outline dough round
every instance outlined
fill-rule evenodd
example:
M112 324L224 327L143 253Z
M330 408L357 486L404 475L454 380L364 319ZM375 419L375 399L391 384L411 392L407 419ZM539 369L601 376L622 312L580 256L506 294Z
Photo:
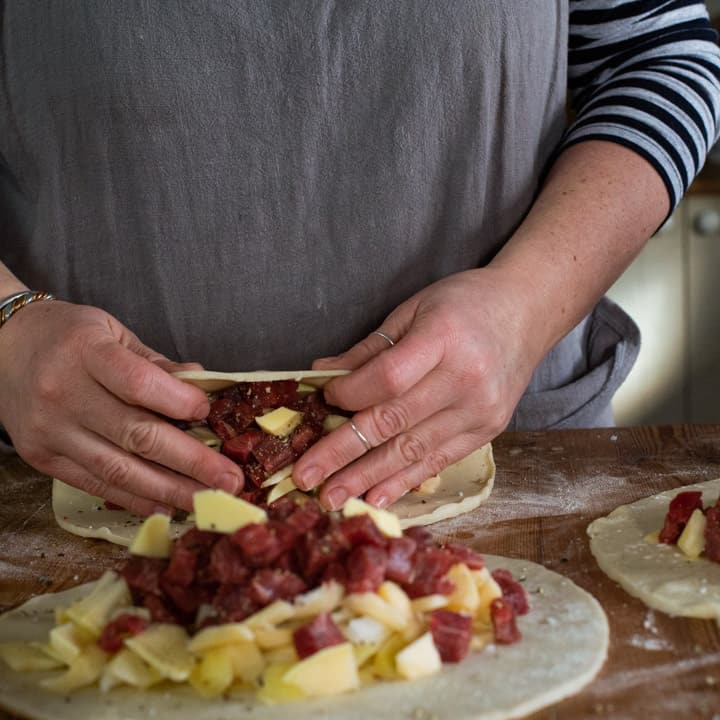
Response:
M291 716L296 720L339 718L346 720L365 720L370 717L427 718L462 720L502 720L521 717L578 692L599 672L607 655L609 632L606 616L596 599L564 577L528 561L485 555L489 568L504 567L521 579L529 594L531 613L518 619L523 641L511 646L488 646L456 665L446 665L440 674L418 681L380 683L341 697L304 701L287 705L266 706L258 704L250 694L233 694L228 700L209 701L196 696L191 689L167 684L145 691L117 689L105 694L92 687L71 695L70 699L40 689L36 682L49 673L15 673L0 661L0 707L36 720L73 720L92 717L96 720L116 720L134 717L171 718L175 720L281 720ZM0 642L43 640L54 621L53 608L66 605L86 591L87 585L57 594L39 596L0 617Z
M720 478L712 481L672 489L618 508L606 517L595 520L588 528L591 550L602 570L632 595L642 600L649 606L672 615L691 617L720 619L720 564L700 558L696 560L689 559L673 545L648 543L644 539L647 535L662 528L670 501L681 492L692 490L702 490L704 507L716 503L720 490Z
M491 445L487 444L441 473L441 481L436 491L429 495L411 491L389 508L400 517L402 528L425 525L453 517L473 510L490 495L494 483L495 469ZM53 511L57 522L64 529L79 536L103 539L118 544L128 546L144 519L124 510L108 510L103 499L88 494L55 479L53 483L52 496ZM175 538L194 525L191 521L172 521L170 534Z

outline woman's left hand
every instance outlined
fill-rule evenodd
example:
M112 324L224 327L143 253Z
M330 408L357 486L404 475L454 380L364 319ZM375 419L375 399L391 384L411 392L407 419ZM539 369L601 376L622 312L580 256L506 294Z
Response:
M314 369L351 369L353 373L335 379L325 387L327 402L355 413L353 420L357 433L348 422L319 441L295 464L294 479L299 488L311 489L324 483L319 498L328 509L339 509L350 496L366 495L368 502L381 508L391 504L402 495L494 438L506 427L537 363L545 352L541 318L532 318L519 283L502 271L484 268L455 274L428 286L394 310L378 329L395 342L393 346L381 335L372 333L341 356L315 361Z

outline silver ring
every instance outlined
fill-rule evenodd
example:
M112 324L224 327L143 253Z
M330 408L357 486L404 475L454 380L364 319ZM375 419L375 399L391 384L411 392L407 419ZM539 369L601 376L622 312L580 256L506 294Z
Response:
M395 345L396 344L394 340L386 334L381 331L377 330L371 333L371 334L375 334L381 337L388 342L391 347Z
M368 440L364 435L358 428L352 420L351 420L349 424L352 429L368 451L373 450L372 446Z

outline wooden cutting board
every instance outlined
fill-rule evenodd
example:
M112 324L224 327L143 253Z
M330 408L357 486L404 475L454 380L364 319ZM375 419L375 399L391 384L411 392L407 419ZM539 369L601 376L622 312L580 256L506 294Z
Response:
M531 559L565 575L596 596L606 610L611 624L611 656L597 679L581 694L532 716L533 720L576 720L583 718L662 720L720 720L720 630L715 622L669 617L632 598L600 571L589 551L586 527L591 521L621 505L666 489L720 477L720 425L505 433L493 442L498 472L493 496L474 513L432 526L439 540L459 540L483 552ZM13 456L0 456L0 611L15 606L36 593L58 591L97 577L103 569L119 565L126 551L104 542L70 536L55 525L51 514L49 481Z

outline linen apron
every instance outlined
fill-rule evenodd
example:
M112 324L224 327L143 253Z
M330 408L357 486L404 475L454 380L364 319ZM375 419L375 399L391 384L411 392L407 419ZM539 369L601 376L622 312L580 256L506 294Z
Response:
M92 2L5 0L2 4L0 115L0 258L31 288L50 290L62 299L102 307L132 329L145 343L174 359L198 361L211 370L306 368L315 357L340 353L378 326L393 307L445 275L487 264L521 221L533 199L542 170L565 128L568 0L339 1L175 0L171 2L96 0ZM637 327L618 307L605 300L554 348L539 367L511 422L511 428L567 427L612 424L609 399L632 365L639 343Z

